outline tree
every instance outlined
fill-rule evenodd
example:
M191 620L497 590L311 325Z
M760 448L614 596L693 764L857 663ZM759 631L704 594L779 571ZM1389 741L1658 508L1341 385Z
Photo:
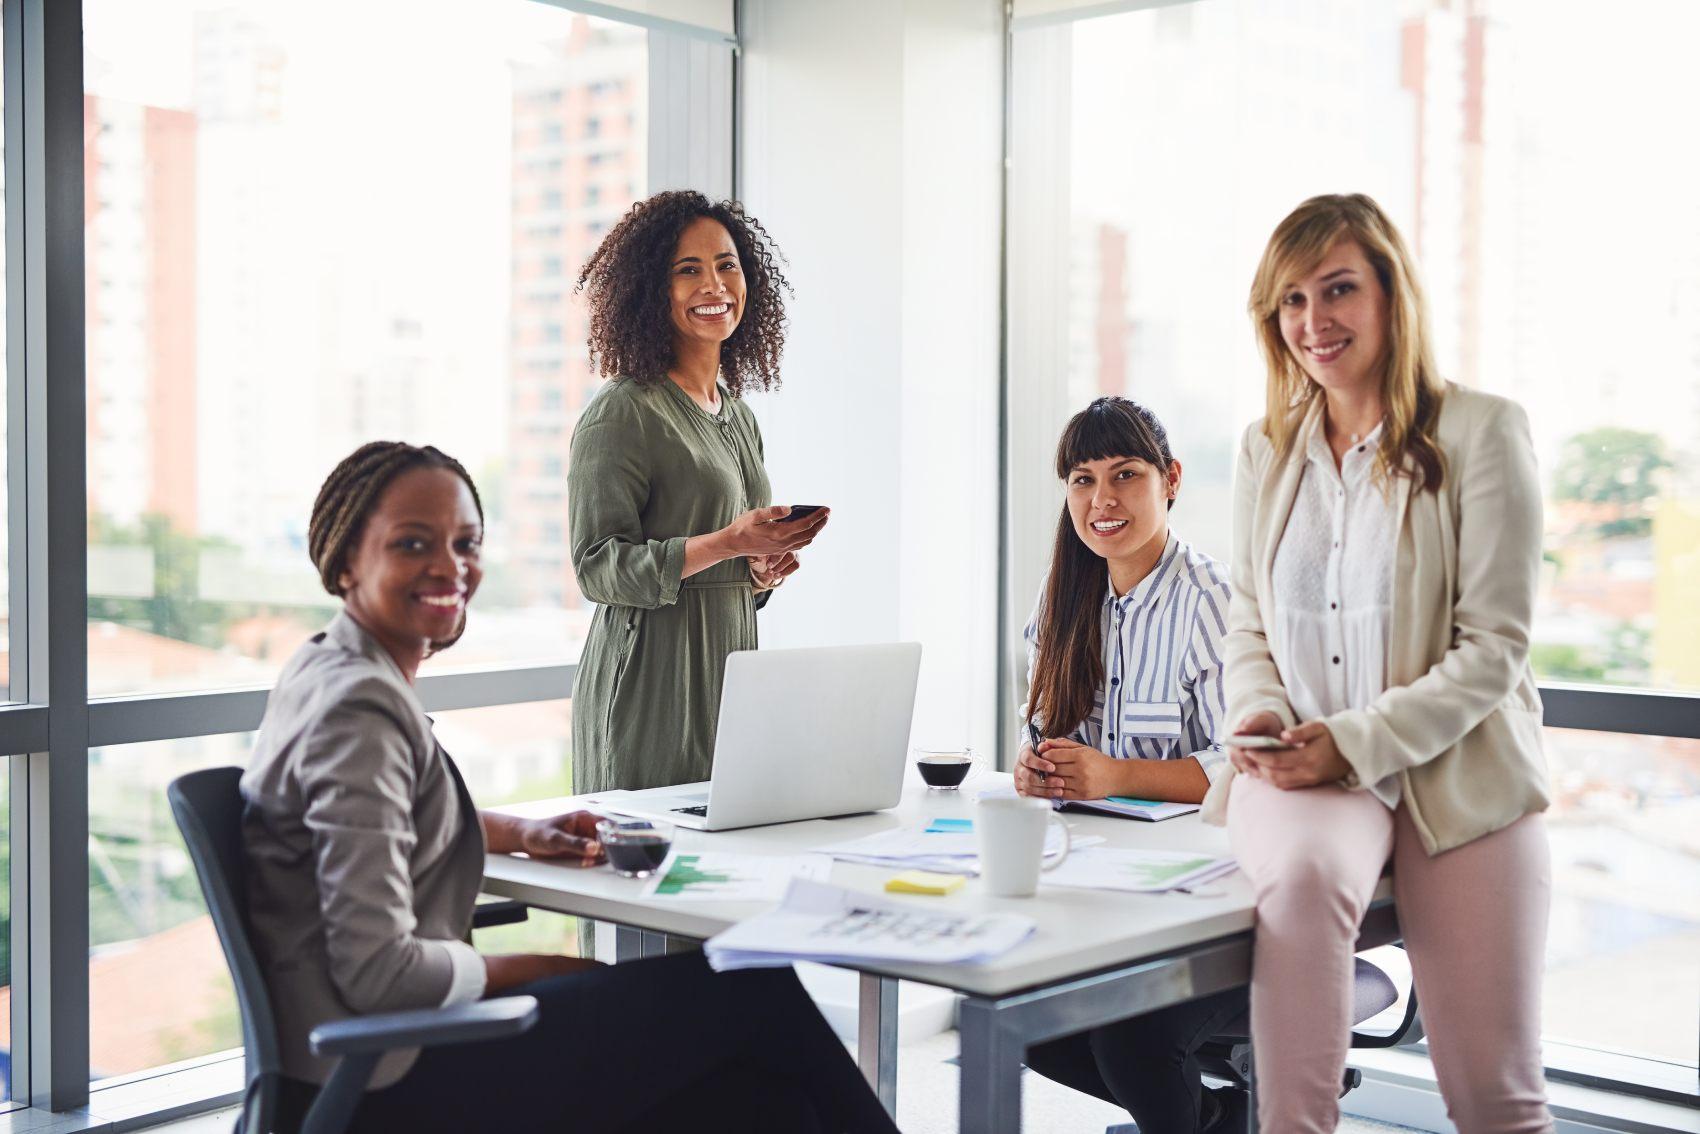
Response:
M1657 493L1656 474L1670 465L1662 439L1653 433L1615 427L1601 427L1570 437L1562 447L1555 479L1555 496L1559 499L1639 508Z
M134 525L120 525L97 513L90 517L89 543L113 546L142 546L151 549L154 568L152 595L147 598L89 596L88 607L90 619L115 622L139 628L170 639L212 646L222 646L223 604L204 603L199 596L199 553L207 549L233 546L226 541L189 535L176 529L166 515L146 514Z

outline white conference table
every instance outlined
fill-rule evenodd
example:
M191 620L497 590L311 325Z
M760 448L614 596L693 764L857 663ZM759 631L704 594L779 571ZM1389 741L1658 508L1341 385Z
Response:
M1035 920L1037 929L1024 943L990 962L968 965L876 964L854 966L861 972L858 1056L861 1066L888 1109L895 1111L897 978L933 985L964 994L959 1013L961 1053L960 1131L1014 1134L1021 1128L1021 1069L1027 1046L1248 983L1254 907L1249 883L1238 872L1205 886L1203 893L1147 895L1045 886L1032 899L993 898L975 878L950 896L906 898L921 908L1021 913ZM585 869L506 855L489 855L483 890L543 909L614 923L622 928L619 960L660 953L666 936L703 940L769 907L760 904L717 901L654 903L642 899L643 881L619 877L607 868ZM677 830L677 850L790 855L886 829L949 816L971 817L975 792L1010 781L1007 775L982 772L959 792L930 792L911 771L899 807L876 813L714 833ZM1228 853L1226 831L1204 825L1195 814L1155 823L1064 812L1073 836L1100 836L1112 847ZM1397 940L1388 879L1383 878L1358 948ZM893 870L837 861L829 879L837 885L879 894ZM541 817L585 805L579 797L566 797L501 808L508 813Z

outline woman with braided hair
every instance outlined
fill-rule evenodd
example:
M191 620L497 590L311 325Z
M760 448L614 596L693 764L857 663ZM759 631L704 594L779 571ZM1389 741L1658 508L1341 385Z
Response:
M309 525L309 549L326 589L342 600L343 610L290 660L270 698L249 768L241 780L247 910L253 942L276 1017L285 1078L275 1130L295 1130L331 1066L310 1054L308 1035L319 1024L369 1013L441 1007L512 991L537 997L541 1014L534 1028L512 1039L392 1052L380 1061L349 1128L356 1131L456 1132L483 1129L601 1132L664 1129L895 1133L895 1128L790 969L712 974L698 952L609 966L549 954L483 956L466 942L487 853L521 853L588 867L603 860L589 812L528 820L476 810L454 763L436 740L413 688L419 663L458 639L481 578L482 509L465 468L435 448L376 441L354 452L324 482Z
M568 487L568 515L573 563L581 592L598 605L576 675L573 719L573 782L577 793L663 786L708 780L726 656L757 645L755 612L798 565L795 552L812 541L828 518L826 509L787 523L788 507L772 507L760 430L742 395L777 385L785 319L777 249L761 225L734 202L714 202L694 191L669 191L640 202L611 230L578 278L590 310L589 346L593 363L610 381L583 413L573 435Z

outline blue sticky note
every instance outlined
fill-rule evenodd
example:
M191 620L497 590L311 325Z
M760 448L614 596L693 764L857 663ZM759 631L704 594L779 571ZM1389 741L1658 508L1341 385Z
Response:
M1148 808L1160 806L1159 802L1137 799L1129 797L1111 796L1107 800L1121 805Z
M923 833L963 833L972 831L973 823L971 819L953 818L935 818Z

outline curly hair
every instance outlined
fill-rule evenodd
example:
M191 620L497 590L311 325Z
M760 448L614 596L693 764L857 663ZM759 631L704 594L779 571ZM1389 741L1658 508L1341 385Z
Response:
M439 468L453 472L469 487L481 524L484 516L479 494L468 472L458 461L433 446L416 446L402 442L375 441L364 444L337 465L322 484L315 500L308 527L308 552L326 591L337 598L345 593L340 581L347 567L349 556L384 489L400 475L415 468ZM454 644L465 630L465 612L451 639L430 643L433 654Z
M623 376L650 383L664 378L674 362L674 337L668 285L670 261L684 228L703 216L719 222L732 237L747 284L745 310L737 327L720 348L721 376L731 396L779 386L778 368L785 341L784 295L793 293L779 266L785 258L761 224L733 200L715 202L693 190L670 190L636 203L607 235L580 272L576 290L587 294L589 309L589 353L592 366L604 377Z

